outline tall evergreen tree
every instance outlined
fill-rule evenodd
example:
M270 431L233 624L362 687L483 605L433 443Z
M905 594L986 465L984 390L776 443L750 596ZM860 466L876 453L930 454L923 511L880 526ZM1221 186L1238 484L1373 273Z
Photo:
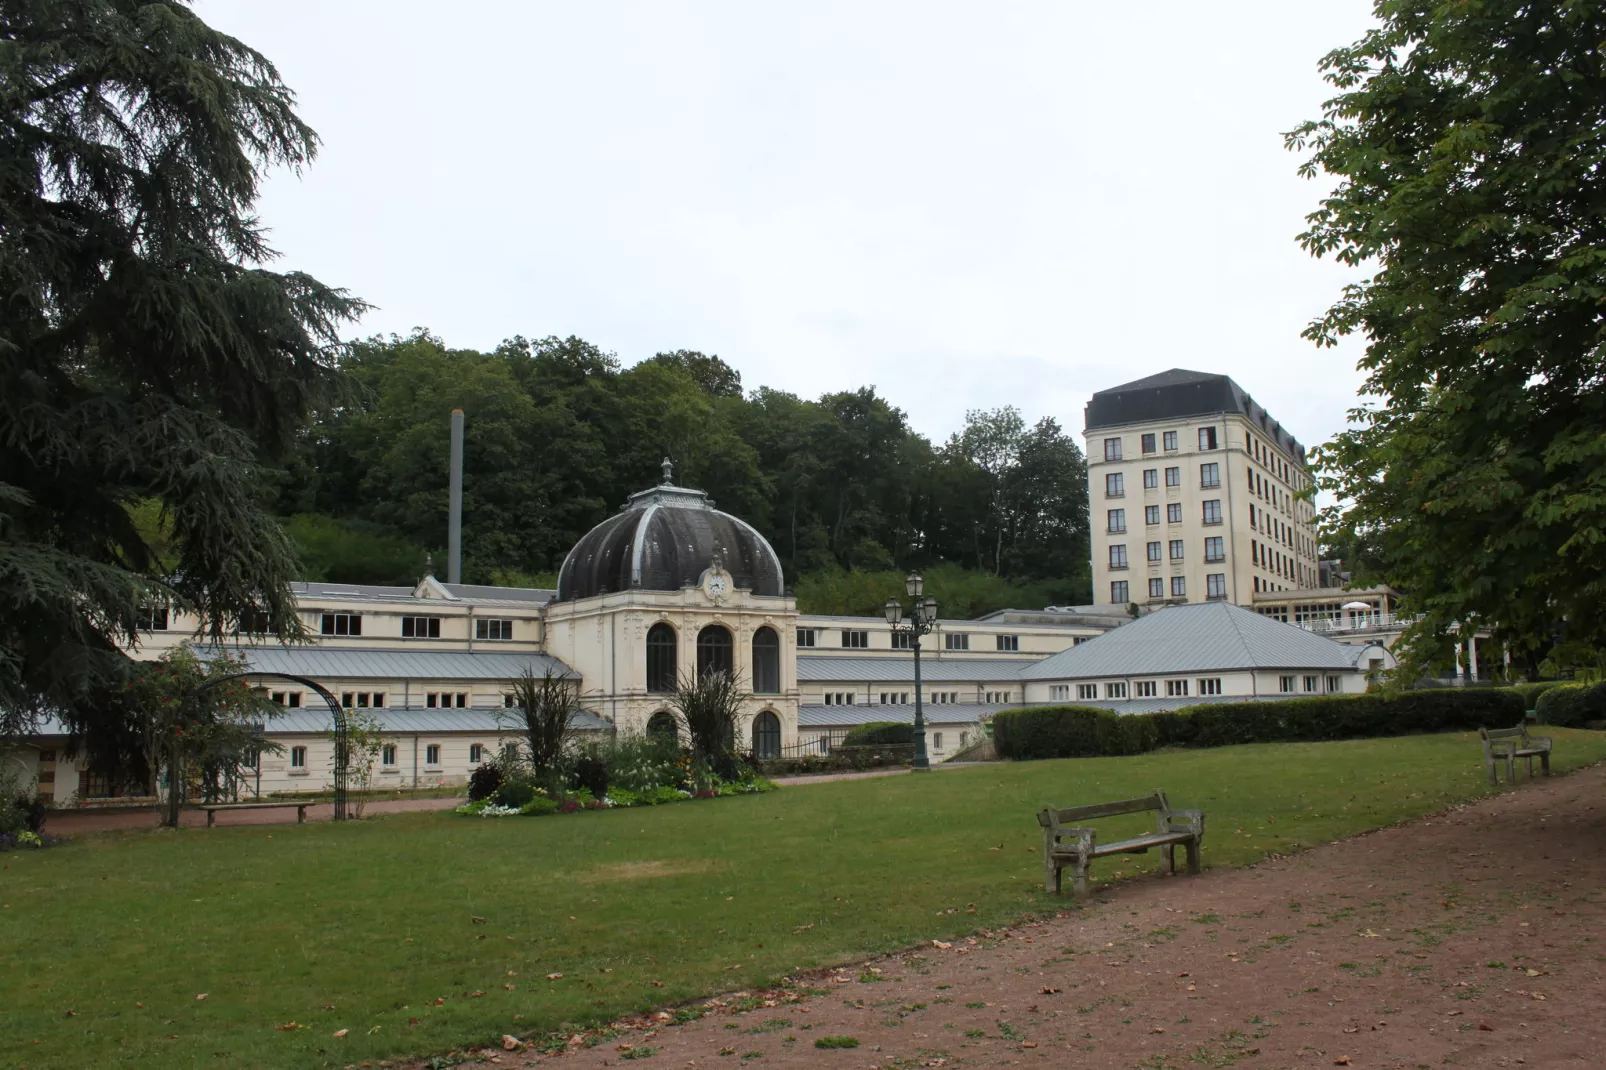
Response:
M361 311L360 302L301 273L277 273L252 206L267 168L304 165L314 157L317 136L295 114L292 95L266 57L203 23L182 0L0 0L0 734L20 731L43 709L57 709L76 725L127 666L118 644L135 638L142 604L166 598L199 611L210 634L221 637L242 621L289 637L299 629L289 588L297 570L292 547L260 499L263 462L285 450L310 408L333 386L337 325ZM175 567L163 567L129 516L130 504L151 499L162 503Z

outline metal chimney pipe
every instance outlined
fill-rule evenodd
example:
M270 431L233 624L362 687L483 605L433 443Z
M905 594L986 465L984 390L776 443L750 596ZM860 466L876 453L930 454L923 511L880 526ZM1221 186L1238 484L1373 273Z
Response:
M461 543L464 415L461 409L454 409L451 416L448 554L448 583L461 584Z

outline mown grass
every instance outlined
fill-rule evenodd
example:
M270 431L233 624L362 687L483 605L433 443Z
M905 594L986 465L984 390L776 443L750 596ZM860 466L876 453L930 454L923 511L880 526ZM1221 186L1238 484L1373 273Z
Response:
M403 814L355 824L225 828L91 836L58 850L0 854L0 1064L9 1067L335 1067L522 1036L763 982L796 969L831 964L1065 905L1042 892L1035 810L1167 790L1175 804L1207 811L1206 865L1236 865L1420 815L1486 792L1476 737L1452 735L1320 744L1274 745L998 766L788 789L768 795L540 819L473 819L445 813ZM1555 729L1558 772L1606 757L1606 735ZM1156 867L1157 857L1102 865L1099 880Z

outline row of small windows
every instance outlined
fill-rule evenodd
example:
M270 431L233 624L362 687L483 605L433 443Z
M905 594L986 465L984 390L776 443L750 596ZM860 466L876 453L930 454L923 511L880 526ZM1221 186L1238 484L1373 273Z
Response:
M387 708L388 693L384 691L342 691L340 697L340 705L347 709ZM470 692L426 692L421 697L425 708L468 708L470 704ZM303 704L303 691L273 691L268 694L271 701L287 708L301 708ZM504 706L511 706L513 701L512 694L503 694Z
M1201 521L1206 526L1216 526L1222 524L1223 520L1220 499L1211 499L1201 503L1202 508ZM1106 531L1111 534L1124 534L1127 529L1125 509L1108 509L1106 520ZM1183 522L1182 503L1169 503L1166 507L1167 522L1171 524L1179 524ZM1158 526L1161 522L1160 505L1145 506L1145 525L1150 526Z
M363 615L359 613L323 613L320 620L320 634L332 636L363 636ZM439 638L441 634L441 616L408 615L401 618L401 638ZM504 641L513 639L513 620L502 618L475 618L475 638L479 640Z
M1186 576L1171 576L1168 585L1166 577L1151 577L1147 583L1148 598L1152 599L1175 598L1187 598ZM1210 599L1221 599L1227 597L1226 573L1212 573L1206 575L1206 596ZM1129 581L1117 580L1110 583L1110 603L1117 605L1125 605L1131 602ZM1169 596L1166 590L1169 585Z
M1342 678L1334 674L1324 677L1317 675L1284 675L1279 677L1279 692L1284 693L1322 693L1324 685L1327 693L1339 693L1342 689ZM1222 680L1219 676L1193 679L1169 679L1164 681L1165 697L1190 697L1191 688L1195 688L1198 696L1219 696L1223 694ZM1083 683L1074 685L1076 700L1123 699L1128 698L1128 683L1123 682ZM1159 698L1161 680L1139 680L1132 684L1136 698ZM1050 701L1067 701L1071 699L1072 684L1050 686Z
M1200 465L1200 487L1206 489L1221 487L1220 464L1215 462ZM1125 497L1124 473L1120 472L1105 473L1106 486L1105 497L1110 498ZM1160 469L1146 469L1142 471L1143 487L1147 490L1158 489L1160 485ZM1164 471L1165 486L1169 488L1181 487L1180 467L1166 467Z
M844 649L870 649L869 631L862 629L843 629L840 633L840 646ZM945 632L943 637L945 650L966 651L970 650L971 633ZM819 648L821 629L799 628L797 632L797 645L801 648ZM994 634L995 650L1003 652L1019 652L1019 635ZM908 632L898 631L891 634L891 650L907 650L913 648L913 638Z
M1214 426L1200 427L1197 432L1198 450L1214 450L1219 448L1218 429ZM1123 459L1122 439L1118 437L1104 438L1104 460L1109 461L1118 461ZM1173 430L1162 432L1160 440L1166 453L1178 450L1178 431ZM1157 442L1155 433L1145 433L1140 436L1140 447L1144 455L1155 453Z
M1146 542L1146 557L1149 562L1160 562L1166 559L1173 561L1185 561L1185 539L1171 539L1167 544L1157 540ZM1204 539L1204 560L1208 563L1222 562L1226 560L1224 538L1217 535ZM1126 569L1129 564L1126 544L1113 544L1108 547L1109 568L1114 569Z
M826 692L823 696L824 705L857 705L857 692ZM895 705L906 705L911 703L911 692L889 692L878 693L879 704ZM926 698L927 702L933 704L959 704L961 693L956 691L929 692ZM984 702L996 704L1007 704L1011 702L1013 693L1008 691L985 692Z

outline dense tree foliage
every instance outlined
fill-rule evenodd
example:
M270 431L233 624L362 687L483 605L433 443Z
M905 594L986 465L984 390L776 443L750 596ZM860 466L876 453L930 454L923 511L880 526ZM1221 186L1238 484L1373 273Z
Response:
M1388 580L1407 591L1407 608L1424 614L1410 648L1419 661L1440 655L1455 626L1486 626L1532 665L1555 645L1599 648L1606 640L1606 526L1606 130L1606 8L1595 2L1496 0L1450 4L1429 0L1377 0L1378 28L1322 61L1327 79L1341 92L1326 105L1324 117L1289 134L1290 146L1311 153L1303 171L1337 179L1301 238L1309 251L1372 271L1308 329L1324 345L1356 332L1367 338L1365 391L1379 400L1354 412L1354 428L1319 450L1323 486L1342 500L1326 519L1378 552L1357 557L1358 580Z
M548 582L578 537L658 477L661 458L674 458L677 482L709 491L719 506L753 523L775 546L790 577L926 567L946 562L1000 578L968 589L963 603L984 609L1024 598L1072 601L1086 598L1088 540L1084 460L1076 443L1048 418L1029 428L1014 409L969 413L966 429L939 449L911 430L904 415L869 387L810 400L761 387L744 396L740 375L720 358L683 350L658 355L629 368L582 339L512 339L491 353L457 350L423 332L356 344L341 366L361 387L362 401L328 412L316 422L282 476L279 495L313 577L349 581L412 583L447 528L449 412L465 410L464 577L477 581ZM858 594L876 583L849 581Z
M361 305L305 275L274 273L253 205L266 168L309 162L318 142L293 111L293 97L264 56L206 26L180 0L77 0L71 4L0 0L0 735L21 730L40 710L55 709L76 728L128 669L117 643L133 635L142 605L165 597L200 612L208 632L221 636L248 612L285 637L298 630L289 588L297 569L293 548L262 497L262 462L286 451L333 380L336 328ZM147 544L131 506L158 501L165 546Z

